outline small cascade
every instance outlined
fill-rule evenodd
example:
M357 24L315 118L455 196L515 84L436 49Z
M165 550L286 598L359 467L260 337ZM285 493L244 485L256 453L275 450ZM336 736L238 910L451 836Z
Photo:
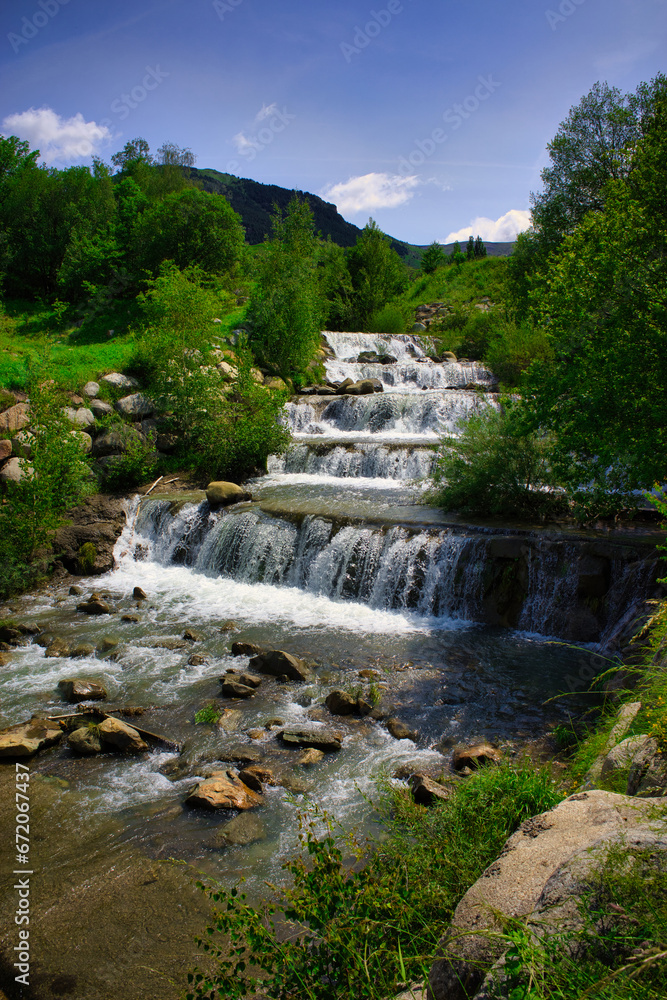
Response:
M432 338L405 334L373 334L327 331L322 335L336 359L355 363L360 353L374 352L380 355L388 355L400 361L416 358L425 358L435 352L435 346Z
M475 362L462 363L458 362L432 363L424 359L420 361L398 362L394 364L384 364L368 362L354 364L340 361L328 361L327 366L327 378L333 382L341 382L348 378L355 379L376 379L382 382L386 391L406 393L428 390L440 390L474 388L488 391L495 387L495 381L491 372L482 365Z
M345 478L386 479L405 481L427 478L431 475L436 456L435 450L424 447L405 447L376 444L331 445L323 444L318 447L295 442L284 456L272 456L268 463L267 470L269 474L301 474Z

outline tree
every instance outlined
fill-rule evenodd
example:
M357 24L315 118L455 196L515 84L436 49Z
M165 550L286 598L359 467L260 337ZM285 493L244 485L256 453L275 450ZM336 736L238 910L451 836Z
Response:
M467 260L472 260L475 255L475 241L471 233L468 239L465 253Z
M458 240L453 244L451 253L449 257L450 263L459 265L466 261L466 255L462 251Z
M609 184L603 210L586 215L552 262L531 302L538 319L549 333L554 358L533 367L528 402L538 426L556 435L554 466L559 477L570 486L584 508L592 512L622 507L634 490L651 488L655 482L664 482L667 461L667 316L664 291L667 286L667 210L664 193L667 188L667 98L659 97L643 123L644 136L630 154L624 178Z
M487 250L482 238L479 234L474 241L474 254L473 254L475 258L482 258L487 256Z
M431 274L440 266L445 263L446 256L439 241L435 241L429 245L422 256L421 263L421 270L423 274Z
M265 242L260 251L256 272L257 283L251 296L247 315L251 329L251 346L258 357L285 377L304 375L319 346L321 329L326 309L319 282L317 262L318 244L314 233L313 214L309 205L294 195L284 216L276 206L272 222L274 236Z
M405 268L398 254L392 249L389 237L385 235L371 218L358 238L355 247L348 252L348 265L354 291L354 309L360 329L368 329L373 314L379 311L390 299L404 290L407 280Z
M244 244L244 233L240 218L224 197L188 188L168 195L163 200L150 205L136 218L130 237L130 259L136 269L156 276L163 261L172 260L181 270L195 264L213 275L232 272L239 262Z
M128 171L132 166L140 164L147 165L153 164L154 160L150 153L150 148L147 141L140 137L129 141L125 145L122 150L112 155L111 162L121 171Z
M336 330L348 330L352 314L353 289L344 249L332 241L329 235L326 240L320 240L316 253L318 285L324 308L323 324L325 329Z
M189 148L181 148L172 143L166 142L157 150L158 156L157 162L161 165L166 165L192 168L196 161L196 157Z

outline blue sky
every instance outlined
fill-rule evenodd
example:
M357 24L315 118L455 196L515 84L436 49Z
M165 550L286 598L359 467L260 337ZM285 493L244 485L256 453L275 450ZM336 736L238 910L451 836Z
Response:
M539 172L547 161L545 147L570 109L600 79L629 91L667 68L667 3L663 0L388 0L340 0L336 5L300 0L115 0L21 0L3 3L0 15L0 131L29 139L55 167L90 162L93 154L107 160L131 138L143 136L154 150L166 140L194 150L199 168L212 167L265 182L317 193L336 203L344 217L362 227L371 215L390 235L419 244L466 234L470 227L488 239L509 239L528 223L529 191L539 189Z

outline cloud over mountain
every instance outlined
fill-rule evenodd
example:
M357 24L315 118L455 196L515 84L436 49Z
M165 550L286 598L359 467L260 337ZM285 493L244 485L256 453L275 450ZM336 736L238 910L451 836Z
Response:
M386 208L393 208L405 204L413 197L414 191L421 181L415 176L404 177L385 173L373 172L362 176L352 177L347 181L325 187L319 194L323 198L334 203L342 214L352 214Z
M43 161L47 164L66 164L100 154L103 147L114 135L106 125L99 125L94 121L86 122L82 114L78 113L66 120L49 107L44 106L37 109L32 107L26 111L7 115L2 122L2 130L5 135L17 135L20 139L27 140L33 149L39 149Z
M478 217L474 219L471 225L450 233L442 242L446 244L456 241L467 240L470 235L475 236L479 235L485 240L495 242L509 242L515 240L518 234L530 228L531 222L531 213L528 211L512 209L494 221L486 217Z

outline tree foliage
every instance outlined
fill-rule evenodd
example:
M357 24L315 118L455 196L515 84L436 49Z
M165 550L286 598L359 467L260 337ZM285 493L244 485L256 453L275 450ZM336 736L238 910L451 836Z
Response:
M391 298L399 294L407 285L408 281L405 268L398 254L392 249L390 239L380 229L373 219L369 219L356 244L348 253L348 264L354 292L353 303L354 315L360 329L368 329L374 313L378 312Z
M421 270L423 274L431 274L440 266L444 264L446 260L446 256L439 241L435 241L429 245L422 256L421 263Z

